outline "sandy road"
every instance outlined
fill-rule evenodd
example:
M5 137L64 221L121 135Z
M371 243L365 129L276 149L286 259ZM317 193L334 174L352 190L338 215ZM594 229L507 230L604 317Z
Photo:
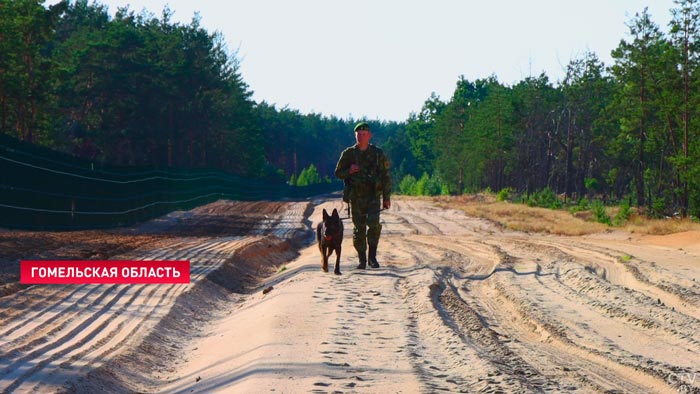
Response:
M700 393L700 241L695 234L664 237L634 237L614 233L585 237L561 237L504 231L487 222L420 201L396 199L392 209L381 214L384 227L380 253L381 269L358 271L348 220L346 226L341 276L321 273L318 252L314 245L298 247L300 238L307 240L322 208L341 207L334 202L289 203L269 210L260 205L253 209L255 215L235 215L225 228L246 227L239 235L175 237L170 245L153 250L139 249L129 258L188 258L193 262L194 282L186 286L126 286L32 287L0 300L0 390L22 392L160 392L164 393L217 392L246 393L422 393L445 392L488 393L572 392L579 393ZM222 207L203 208L177 220L182 227L199 215L217 216Z
M344 276L323 275L318 271L318 253L313 246L305 249L286 271L269 280L275 290L267 296L255 294L230 310L230 316L210 328L217 335L198 343L192 359L171 376L162 392L296 392L332 393L345 392L468 392L500 393L561 392L594 393L662 393L699 392L698 304L700 267L667 263L667 259L700 262L698 244L684 249L659 247L614 236L578 238L531 235L503 231L486 222L465 216L457 211L439 209L422 202L398 200L393 209L383 214L384 234L381 247L383 268L357 272L348 232L345 241ZM210 350L228 345L229 352L212 357ZM319 209L334 204L322 204L312 216L319 217ZM630 251L646 256L642 260Z

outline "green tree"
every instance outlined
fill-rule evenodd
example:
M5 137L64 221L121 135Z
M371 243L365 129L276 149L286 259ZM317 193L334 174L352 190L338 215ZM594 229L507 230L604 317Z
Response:
M697 118L692 116L700 103L700 96L697 92L700 85L700 0L673 0L677 7L672 10L670 37L679 55L678 67L680 74L679 106L681 135L681 151L671 160L678 167L680 182L680 206L682 216L687 215L689 208L690 184L700 185L691 175L697 173L697 168L700 164L700 159L696 153L700 153L700 146L698 142L700 123Z
M555 135L563 153L563 168L561 169L565 194L570 198L575 193L580 196L585 194L585 179L596 176L595 159L602 151L603 147L600 143L600 136L604 133L598 120L610 102L613 90L612 81L605 73L605 66L594 53L587 52L581 58L572 60L567 67L567 73L561 87L563 95L563 122L557 130Z
M234 173L257 176L273 173L263 154L263 137L254 112L251 94L240 73L236 54L228 51L220 33L211 34L201 27L197 15L189 25L172 24L170 20L172 13L167 7L160 18L146 12L136 14L127 8L120 8L111 20L104 7L80 0L70 5L58 26L54 54L57 71L57 93L63 118L63 141L77 153L117 164L193 167L217 167Z
M64 3L59 3L47 9L43 5L43 1L33 0L0 0L0 75L0 132L6 133L30 142L38 142L47 138L44 133L50 120L51 106L53 102L50 89L53 81L51 73L52 68L50 55L44 51L53 38L53 32L56 21L64 7Z
M529 77L518 83L513 87L514 117L514 172L511 185L517 190L522 190L529 194L551 185L553 163L555 147L554 132L561 122L561 110L557 108L557 103L561 100L560 91L553 86L545 74L535 77Z
M445 104L433 93L430 97L424 104L420 112L417 116L411 116L406 127L406 135L410 148L412 159L415 165L414 174L433 171L433 164L435 159L434 146L434 134L432 129L437 118L445 108Z
M481 187L485 186L497 190L507 186L514 162L513 158L514 132L514 110L512 100L512 90L502 85L495 78L488 81L488 95L474 107L474 115L467 126L467 132L473 136L470 149L476 153L483 164L483 183Z
M644 173L655 164L662 166L665 158L659 156L663 149L668 149L664 140L659 138L663 133L665 127L672 127L673 123L664 122L659 109L664 96L661 88L670 86L664 79L666 66L664 62L669 56L669 46L657 25L653 23L646 8L641 14L637 14L628 25L630 41L622 40L612 54L616 63L610 68L616 79L618 87L613 104L614 114L619 120L619 132L611 141L609 153L618 158L618 166L624 168L620 175L631 173L636 187L635 195L639 206L643 206L651 200L646 196L653 190L647 187ZM659 172L659 183L665 178Z
M469 133L467 126L473 115L474 108L488 95L488 80L478 80L472 83L460 76L453 97L437 117L434 128L436 161L435 168L443 176L451 191L461 194L466 189L475 190L481 187L483 179L484 158L479 147L482 142L477 134Z

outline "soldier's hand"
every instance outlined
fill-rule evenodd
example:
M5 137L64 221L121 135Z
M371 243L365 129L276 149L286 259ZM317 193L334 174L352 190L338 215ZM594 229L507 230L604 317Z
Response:
M356 164L353 164L350 166L349 173L352 174L356 173L360 171L360 166Z
M383 208L385 209L389 209L391 205L391 201L389 200L384 200L383 203Z

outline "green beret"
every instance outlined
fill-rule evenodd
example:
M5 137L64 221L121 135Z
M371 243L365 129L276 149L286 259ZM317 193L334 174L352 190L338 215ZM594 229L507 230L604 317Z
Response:
M360 130L370 130L369 124L365 122L360 122L356 124L354 128L354 132L356 132Z

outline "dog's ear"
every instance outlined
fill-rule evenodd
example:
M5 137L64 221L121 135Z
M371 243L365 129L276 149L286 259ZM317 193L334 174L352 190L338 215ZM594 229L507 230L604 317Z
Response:
M339 214L336 208L334 208L332 213L332 217L335 218L339 218Z
M323 209L323 219L324 221L328 219L329 216L326 210L327 209Z

